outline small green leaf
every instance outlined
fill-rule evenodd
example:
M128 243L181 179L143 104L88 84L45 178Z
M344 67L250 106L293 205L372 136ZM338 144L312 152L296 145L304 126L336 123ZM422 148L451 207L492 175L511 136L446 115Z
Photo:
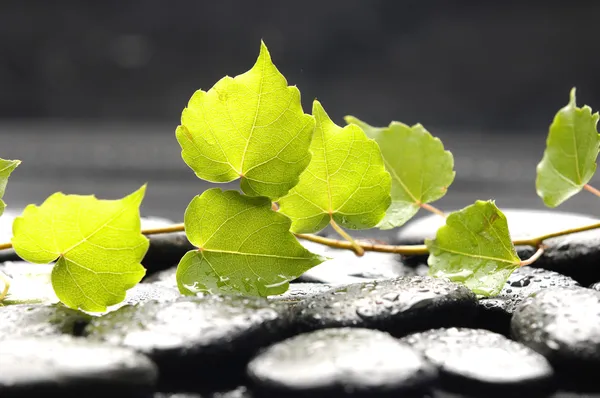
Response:
M287 217L272 210L270 200L265 197L247 197L235 191L222 191L213 187L193 199L186 210L184 220L187 237L198 249L187 252L179 263L176 276L179 288L182 294L192 295L198 292L223 293L241 293L246 295L263 296L282 294L287 290L289 281L296 278L309 269L323 262L325 258L311 253L303 247L289 231L291 222Z
M6 206L5 202L2 199L3 195L4 195L8 179L10 175L14 170L21 162L18 160L8 160L0 159L0 215L2 215Z
M579 109L576 105L576 91L574 87L571 91L569 104L558 111L550 127L545 151L542 160L537 167L536 191L548 207L556 207L578 192L590 181L596 170L596 161L600 146L600 137L596 128L599 117L598 113L592 114L591 108L587 106Z
M350 229L364 229L373 227L383 218L390 203L390 175L385 170L379 146L375 141L368 139L359 126L351 125L341 128L332 121L318 101L314 101L313 112L317 122L315 132L311 146L312 160L305 172L301 175L299 184L293 188L288 195L279 201L280 211L292 219L292 231L299 233L313 233L325 228L332 218L337 224Z
M345 116L347 124L355 124L361 127L369 137L375 140L380 146L386 169L392 177L391 195L392 203L388 209L385 217L378 225L380 229L390 229L401 226L418 212L421 204L434 202L444 196L455 177L453 156L450 152L445 150L441 141L431 135L420 123L411 127L398 122L392 122L387 128L380 128L374 127L352 116Z
M139 208L145 192L145 185L136 192L120 200L99 200L92 196L53 194L40 206L30 205L26 207L22 215L16 218L13 224L13 235L12 242L15 250L21 258L34 263L47 263L57 260L51 274L52 284L58 298L67 306L93 312L104 312L107 306L117 304L125 298L125 292L138 283L145 274L145 270L140 263L148 248L149 243L147 238L141 234Z
M446 277L453 281L463 283L475 293L485 296L498 294L510 275L521 264L516 252L509 234L506 218L502 212L497 208L493 201L476 201L476 203L448 216L445 225L439 229L434 240L427 239L425 242L430 252L428 263L430 267L430 274L435 277Z
M286 79L273 64L266 46L261 42L260 55L252 69L234 78L224 77L207 92L200 90L194 94L182 114L181 125L177 128L176 137L182 149L182 157L199 178L213 182L230 182L242 177L241 188L247 194L253 196L266 196L274 200L284 195L298 182L299 176L310 162L310 154L308 150L314 129L315 122L313 116L304 114L301 105L299 90L294 86L288 87Z

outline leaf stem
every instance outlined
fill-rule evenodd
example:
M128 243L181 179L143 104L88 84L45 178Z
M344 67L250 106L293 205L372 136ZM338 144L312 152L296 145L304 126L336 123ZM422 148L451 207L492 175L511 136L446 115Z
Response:
M583 188L589 192L599 197L600 197L600 190L597 189L588 184L585 184Z
M11 285L10 280L4 273L0 271L0 282L2 282L4 286L2 292L0 292L0 302L2 302L7 295Z
M520 266L527 266L532 264L536 261L543 255L544 251L544 246L540 245L537 250L530 258L526 260L522 260L520 263Z
M179 232L185 231L185 228L183 223L179 224L175 224L170 226L165 227L161 227L149 229L144 229L140 232L145 235L150 235L161 234Z
M445 213L440 210L437 208L429 204L425 203L420 203L419 206L424 209L430 212L440 216L444 218L446 217Z
M330 224L336 232L350 243L352 248L355 252L357 256L363 256L364 254L364 249L346 232L331 218L330 220Z
M397 245L375 244L357 241L354 241L365 251L370 251L399 254L408 255L424 255L428 253L428 248L424 245ZM308 234L294 234L297 238L310 241L331 247L341 249L348 249L353 250L354 248L350 242L327 238L316 235Z

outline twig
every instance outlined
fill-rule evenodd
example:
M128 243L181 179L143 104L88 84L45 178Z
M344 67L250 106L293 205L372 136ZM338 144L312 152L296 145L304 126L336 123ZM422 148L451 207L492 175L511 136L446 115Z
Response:
M537 250L529 259L521 261L520 264L521 268L523 266L527 266L532 264L536 261L543 255L544 251L544 246L540 245Z
M585 184L583 188L589 192L599 197L600 197L600 190L597 189L588 184Z
M346 232L331 218L330 223L330 224L336 232L350 243L352 248L355 252L357 256L363 256L364 254L364 249Z

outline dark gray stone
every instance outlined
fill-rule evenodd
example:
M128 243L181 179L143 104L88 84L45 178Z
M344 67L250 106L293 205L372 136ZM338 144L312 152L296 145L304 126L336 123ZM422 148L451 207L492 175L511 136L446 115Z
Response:
M73 397L105 397L111 395L121 397L148 397L154 390L157 377L157 368L147 357L125 348L105 345L67 336L62 337L30 338L4 340L0 345L0 397L44 397L48 396Z
M84 326L89 322L90 316L78 311L67 308L61 304L53 305L47 305L13 304L15 305L0 306L0 341L11 338L24 337L46 337L60 335L64 334L75 335L79 334Z
M16 209L9 207L7 207L0 218L0 242L10 242L12 237L12 225L15 218L21 214L22 209ZM9 261L19 261L20 259L16 254L13 248L10 249L0 250L0 262Z
M441 279L414 276L348 285L330 290L297 304L294 309L296 327L302 331L345 326L374 328L389 332L397 336L412 332L438 327L459 326L471 326L476 310L476 300L474 294L464 286Z
M511 323L511 333L516 340L530 347L548 358L555 368L559 369L563 374L567 373L574 376L581 377L594 374L600 364L600 292L590 289L573 287L542 290L524 301L514 313Z
M253 385L252 389L261 397L374 397L421 396L433 387L437 377L436 369L411 348L384 332L357 328L338 328L321 330L293 337L269 347L251 361L248 366L248 375Z
M509 335L510 325L510 319L513 313L521 302L532 294L546 288L579 286L579 283L569 277L544 269L527 266L516 269L510 276L500 293L494 297L480 299L478 302L480 310L478 316L478 326L498 332L505 335Z
M286 303L293 305L297 304L299 302L329 290L334 286L322 283L291 283L288 290L283 294L275 296L269 296L269 300Z
M289 325L288 314L281 305L272 304L264 299L233 296L208 296L204 297L183 297L173 302L149 302L135 306L127 306L92 321L84 331L90 339L130 347L149 355L160 368L164 391L197 391L215 387L238 386L248 358L259 348L289 336Z
M544 255L531 266L548 269L571 277L586 286L600 280L600 234L600 230L593 230L545 240L544 244L546 248ZM599 222L597 218L579 214L551 211L516 209L502 209L507 218L512 239L525 239L544 234L587 225ZM444 219L435 215L431 215L410 222L398 231L398 241L403 244L422 244L425 238L434 238L438 228L444 224ZM534 252L533 248L526 246L517 246L517 252L522 259L530 257ZM417 264L426 261L426 256L417 256L405 259L406 263Z
M333 248L305 240L300 240L304 247L314 253L322 255L332 259L312 268L299 277L296 281L302 282L325 283L333 285L340 285L392 278L400 276L410 276L415 275L414 269L403 264L399 255L387 253L371 252L365 252L362 257L358 257L353 251Z
M121 303L108 307L106 312L100 313L88 313L91 315L99 316L118 310L118 309L128 305L135 305L151 301L167 302L176 300L181 297L181 295L178 290L156 284L139 283L132 288L127 290L125 299Z
M153 274L147 276L142 282L145 283L152 284L169 288L178 290L176 275L177 267L172 267L165 270L159 271Z
M142 261L142 265L147 269L147 275L164 270L168 269L177 265L185 253L194 248L188 240L184 232L179 232L175 233L159 234L148 236L150 243L149 249ZM175 223L167 219L152 217L142 217L142 228L155 228L171 226Z
M54 264L35 264L23 261L8 261L0 264L0 271L10 278L11 282L7 297L3 300L2 304L51 304L58 303L59 299L54 292L51 282L51 272Z
M249 390L244 386L240 386L230 391L205 393L201 394L197 393L156 393L153 398L251 398L252 396Z
M600 282L597 282L589 286L589 288L597 291L600 291Z
M523 345L490 331L479 329L450 328L431 330L410 335L401 340L421 352L427 359L438 367L441 375L441 387L446 390L464 393L474 396L505 396L512 393L524 396L545 396L553 391L553 371L549 363L543 356Z

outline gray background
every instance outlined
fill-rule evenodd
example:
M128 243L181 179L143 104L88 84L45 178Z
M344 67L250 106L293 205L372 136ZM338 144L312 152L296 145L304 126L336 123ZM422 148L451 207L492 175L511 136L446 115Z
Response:
M158 1L114 0L101 2L0 0L0 156L24 160L11 179L4 199L12 209L39 202L53 192L92 194L105 198L118 198L149 182L143 213L181 220L189 199L207 188L182 162L174 133L183 107L195 89L209 89L221 76L241 74L253 65L261 38L265 40L280 71L301 90L306 111L316 96L340 125L345 114L353 114L377 126L396 119L410 124L421 122L455 154L457 179L439 206L447 210L462 207L478 199L495 199L501 208L521 207L544 208L534 189L535 166L541 158L548 127L556 111L567 103L570 88L577 85L579 102L600 108L599 2L447 1L227 1ZM560 210L596 214L600 211L600 200L585 192L561 206Z

